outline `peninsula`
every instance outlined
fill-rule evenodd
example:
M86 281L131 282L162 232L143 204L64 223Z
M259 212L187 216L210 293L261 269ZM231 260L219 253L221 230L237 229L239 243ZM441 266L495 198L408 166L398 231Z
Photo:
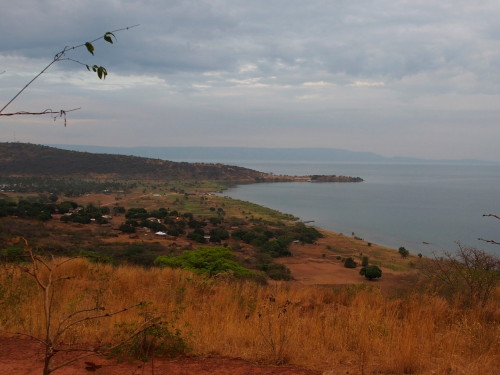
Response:
M164 179L191 180L212 180L238 182L363 182L361 177L312 175L308 176L299 176L275 175L271 173L266 173L243 167L226 165L218 163L199 163L177 162L151 158L112 154L102 154L65 150L52 147L25 143L0 143L0 176L47 176L56 177L61 176L158 180Z

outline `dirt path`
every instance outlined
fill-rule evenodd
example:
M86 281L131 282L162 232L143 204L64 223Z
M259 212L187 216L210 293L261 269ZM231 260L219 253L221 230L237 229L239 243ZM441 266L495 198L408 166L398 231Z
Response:
M266 366L257 364L237 358L215 357L186 357L171 359L156 359L153 363L153 369L151 362L144 363L140 362L126 362L118 363L114 360L109 360L94 356L79 361L55 371L53 375L88 375L94 373L98 375L199 375L207 374L226 375L321 375L321 372L281 366ZM43 366L43 350L40 344L28 339L12 337L8 338L0 337L0 374L11 375L41 375Z

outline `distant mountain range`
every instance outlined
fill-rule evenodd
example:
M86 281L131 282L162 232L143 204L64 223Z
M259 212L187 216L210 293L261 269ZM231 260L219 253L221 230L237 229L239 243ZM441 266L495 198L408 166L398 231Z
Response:
M120 177L136 179L182 179L186 180L195 179L245 181L254 181L271 177L267 174L241 167L218 164L178 162L168 161L157 158L149 158L103 153L94 153L65 150L53 147L15 142L17 143L0 143L0 176L45 176L64 177L71 176L88 177L92 176L115 177Z
M452 164L499 164L495 162L473 159L449 160L435 160L404 157L385 157L381 155L369 152L358 152L340 149L318 148L262 148L240 147L116 147L81 145L65 145L55 144L50 146L68 150L113 154L129 155L175 161L190 161L237 164L237 161L311 161L334 162L379 163L429 163Z

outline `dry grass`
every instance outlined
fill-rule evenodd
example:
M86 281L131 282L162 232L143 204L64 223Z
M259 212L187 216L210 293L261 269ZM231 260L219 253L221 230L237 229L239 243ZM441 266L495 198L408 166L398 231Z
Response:
M91 306L95 298L102 299L109 312L142 301L152 302L148 309L162 313L167 320L179 317L175 323L191 346L194 354L218 354L266 362L289 363L313 369L328 370L339 368L351 368L355 373L410 374L494 374L498 371L500 326L499 294L483 308L463 309L460 305L426 293L411 293L403 297L389 298L375 288L353 286L343 289L308 287L287 283L263 286L250 282L237 282L225 280L208 280L184 271L168 269L145 269L125 266L117 267L89 263L78 258L62 267L61 275L72 275L73 279L62 282L56 291L53 315L56 321L78 308ZM17 268L3 267L0 272L0 328L5 331L41 336L43 328L42 304L39 291L31 278ZM138 311L130 311L123 314L82 324L65 336L66 343L113 341L118 329L116 323L139 321Z

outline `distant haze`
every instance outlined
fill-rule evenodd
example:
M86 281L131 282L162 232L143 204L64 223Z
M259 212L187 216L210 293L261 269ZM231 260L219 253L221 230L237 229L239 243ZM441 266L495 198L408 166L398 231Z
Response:
M494 162L473 159L451 160L435 160L404 157L388 157L368 152L357 152L348 150L320 148L262 148L240 147L112 147L85 145L52 145L51 146L63 149L88 152L130 155L176 161L191 161L231 163L231 162L255 160L298 161L337 162L392 163L453 163L482 164Z

